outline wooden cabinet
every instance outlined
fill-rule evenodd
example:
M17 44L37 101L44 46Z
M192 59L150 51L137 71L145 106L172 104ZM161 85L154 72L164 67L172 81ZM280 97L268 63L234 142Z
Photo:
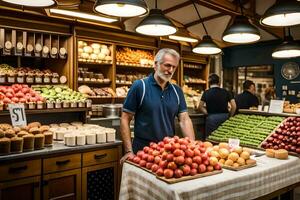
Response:
M82 199L97 200L104 199L102 200L111 199L117 199L118 175L118 154L119 148L110 148L112 149L107 149L85 153L83 155L82 183Z
M73 200L80 200L81 198L81 169L79 168L80 169L71 170L60 172L44 175L43 176L43 199L48 200L48 199Z
M29 199L36 200L40 199L40 186L41 176L40 178L41 170L41 160L31 160L33 161L14 162L0 165L0 200L9 200L16 199L25 200Z
M74 154L63 156L49 158L43 159L43 199L50 199L77 200L81 199L81 154L77 153L79 154Z

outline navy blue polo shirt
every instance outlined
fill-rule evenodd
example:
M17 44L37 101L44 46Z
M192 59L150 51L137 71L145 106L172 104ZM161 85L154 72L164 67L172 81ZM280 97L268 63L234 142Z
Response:
M141 100L143 95L143 84L141 80L135 81L131 87L125 100L123 107L123 111L135 114L134 133L135 139L141 140L147 143L152 142L150 141L156 142L160 141L166 136L173 136L175 132L175 118L179 113L186 112L187 108L183 93L180 87L169 82L164 90L159 86L154 78L154 74L152 74L144 79L145 87L145 95L141 104ZM174 88L176 91L175 93Z

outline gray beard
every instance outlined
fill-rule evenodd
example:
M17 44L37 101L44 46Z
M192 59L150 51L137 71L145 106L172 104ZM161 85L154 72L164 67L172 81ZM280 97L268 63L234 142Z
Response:
M168 78L165 74L160 72L159 70L158 72L158 76L163 80L167 82L171 80L173 76L174 73Z

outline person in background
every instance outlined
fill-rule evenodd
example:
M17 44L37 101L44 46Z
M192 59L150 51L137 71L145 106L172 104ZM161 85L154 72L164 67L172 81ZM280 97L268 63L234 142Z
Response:
M202 96L199 104L196 109L196 110L201 112L207 115L205 127L206 137L207 137L215 130L225 121L229 118L229 117L234 115L236 109L236 105L232 95L226 90L222 88L220 88L220 79L218 75L216 74L211 74L209 77L209 89L204 92ZM228 104L230 104L230 109L228 108Z
M237 95L235 99L237 107L237 111L240 109L248 109L252 107L258 107L259 103L259 101L255 94L256 90L254 82L250 80L246 80L243 84L243 91L242 93Z
M262 106L268 106L270 105L270 101L273 99L276 99L276 96L274 88L270 87L269 87L265 89L264 98L262 102Z
M175 118L178 117L181 130L183 134L194 141L195 137L192 122L188 114L183 92L179 86L170 83L171 79L179 64L180 56L175 50L166 48L158 51L154 60L154 72L146 78L134 82L129 91L124 103L121 119L120 130L123 142L124 143L125 155L121 158L120 163L122 163L131 155L139 150L141 150L151 142L158 142L167 136L174 136L175 132ZM133 143L131 142L130 123L134 116L134 136Z

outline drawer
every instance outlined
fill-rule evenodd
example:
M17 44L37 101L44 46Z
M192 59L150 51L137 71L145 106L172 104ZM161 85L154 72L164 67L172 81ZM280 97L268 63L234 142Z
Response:
M54 172L67 170L79 168L81 167L81 154L74 154L70 155L62 156L58 157L48 158L43 160L43 173L45 174Z
M99 164L109 162L116 161L118 158L118 150L117 148L113 148L111 149L107 149L101 150L85 153L83 155L83 167Z
M15 179L23 178L33 176L40 176L41 174L41 160L39 159L37 160L26 161L20 162L15 162L3 165L0 165L0 181L10 180Z

